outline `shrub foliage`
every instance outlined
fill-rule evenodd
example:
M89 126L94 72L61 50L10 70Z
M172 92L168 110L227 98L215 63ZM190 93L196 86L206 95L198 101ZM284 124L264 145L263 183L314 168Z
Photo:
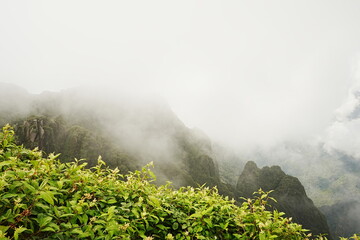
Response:
M155 178L148 166L141 170L124 175L119 174L119 170L107 168L100 157L97 166L88 169L85 162L78 161L63 163L56 159L59 155L51 154L43 159L41 151L27 149L14 143L14 131L8 124L0 134L0 240L8 239L169 239L307 239L309 236L301 226L284 217L282 213L275 211L269 212L265 208L269 199L268 194L260 190L252 199L248 199L240 206L236 206L233 200L220 196L216 189L184 187L174 191L170 185L158 186L151 183Z

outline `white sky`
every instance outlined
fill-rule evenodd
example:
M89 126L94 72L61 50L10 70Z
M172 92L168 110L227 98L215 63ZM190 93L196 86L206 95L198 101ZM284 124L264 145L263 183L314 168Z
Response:
M356 81L353 72L357 71L360 49L360 0L340 0L226 1L118 1L64 0L60 1L44 0L24 1L2 0L0 4L0 81L14 83L35 93L47 90L56 90L85 85L104 85L124 90L157 94L165 98L178 116L189 126L201 128L212 137L235 146L247 146L255 143L264 144L291 138L301 138L322 132L332 119L334 111L345 101L350 86Z

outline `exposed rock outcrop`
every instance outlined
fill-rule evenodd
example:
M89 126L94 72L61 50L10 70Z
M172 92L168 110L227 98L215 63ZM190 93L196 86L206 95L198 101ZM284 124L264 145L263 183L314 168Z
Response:
M45 93L37 95L30 95L25 92L28 107L26 113L19 108L19 104L14 105L10 102L7 108L23 114L14 116L5 115L0 111L0 118L4 119L3 124L9 122L13 124L18 137L19 142L30 148L38 147L46 153L61 152L60 160L71 161L75 158L80 159L85 158L91 167L95 165L99 154L110 167L117 167L124 173L138 169L152 161L156 164L154 171L158 177L159 184L170 180L175 187L187 185L193 186L206 185L212 187L216 185L221 193L232 196L233 191L229 189L228 185L222 183L219 176L219 171L214 159L210 140L198 131L194 131L186 127L171 110L166 104L151 99L142 101L131 97L120 97L116 102L106 99L93 97L91 92L86 93L81 89L74 89L56 93ZM18 95L19 99L24 98Z
M326 234L330 235L329 227L328 227L325 216L316 208L311 199L308 198L303 186L297 178L285 174L279 166L265 167L261 169L257 167L256 163L250 161L245 166L238 180L236 188L236 196L248 198L252 196L252 194L260 188L266 191L274 190L271 196L277 200L277 203L271 203L272 206L280 211L285 212L286 216L292 217L295 222L302 224L305 229L310 229L313 234Z

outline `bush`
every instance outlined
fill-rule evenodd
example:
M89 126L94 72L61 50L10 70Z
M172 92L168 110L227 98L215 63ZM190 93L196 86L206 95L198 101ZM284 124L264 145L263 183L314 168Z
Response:
M155 178L154 174L149 170L150 164L140 171L136 171L127 175L120 175L118 169L105 168L105 163L99 157L98 165L90 169L85 168L86 163L79 160L69 163L62 163L56 158L60 155L50 154L47 158L43 158L41 151L27 149L14 143L14 131L8 124L0 134L0 239L148 239L300 239L307 239L308 235L300 225L291 222L290 218L284 218L282 213L275 211L271 212L264 209L269 199L268 194L260 190L253 199L247 199L240 207L235 205L233 200L220 196L215 188L211 189L204 187L197 188L187 187L174 190L168 185L158 187L151 183Z

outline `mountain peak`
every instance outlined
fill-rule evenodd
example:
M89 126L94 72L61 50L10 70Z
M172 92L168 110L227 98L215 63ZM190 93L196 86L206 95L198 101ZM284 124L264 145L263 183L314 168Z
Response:
M316 208L311 199L307 197L305 190L298 178L288 175L282 171L282 170L279 166L263 167L262 169L258 168L255 162L250 161L245 164L244 169L239 177L236 188L236 196L240 198L241 197L249 198L260 188L267 192L271 190L275 191L270 195L277 199L277 203L271 203L272 206L280 211L285 212L286 215L293 217L294 221L301 224L312 231L315 234L319 234L324 233L329 234L329 229L324 215Z
M244 172L251 172L260 170L257 165L254 161L249 161L245 164L244 169L243 173Z

